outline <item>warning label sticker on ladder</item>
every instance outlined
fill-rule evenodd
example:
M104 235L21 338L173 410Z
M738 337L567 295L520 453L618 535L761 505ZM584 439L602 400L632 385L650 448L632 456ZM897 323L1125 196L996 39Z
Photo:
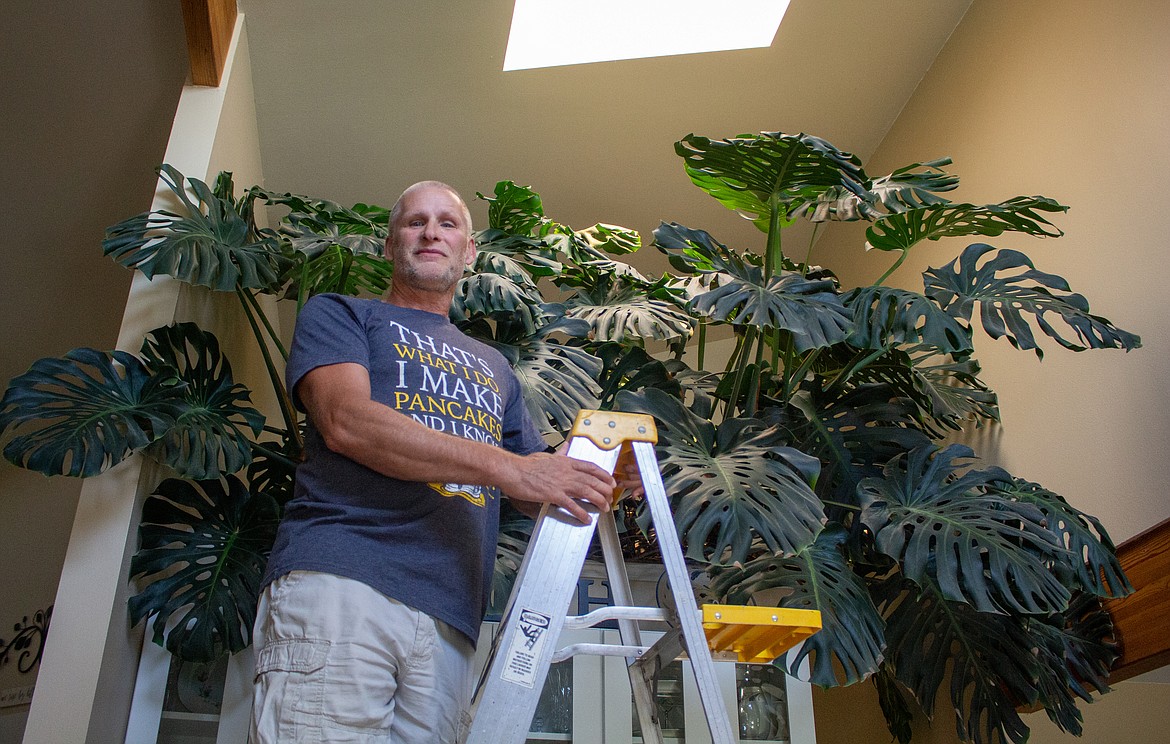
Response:
M539 670L538 661L549 634L550 616L527 609L521 609L516 615L517 632L512 635L512 640L506 656L500 678L504 680L530 689L534 688L537 675Z

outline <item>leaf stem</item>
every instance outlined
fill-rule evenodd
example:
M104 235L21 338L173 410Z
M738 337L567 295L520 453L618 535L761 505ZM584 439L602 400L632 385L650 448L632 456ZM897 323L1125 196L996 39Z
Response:
M254 315L256 313L262 314L257 303L253 309L254 299L247 290L237 284L236 291L259 347L283 417L287 428L298 448L303 447L295 413L292 406L291 400L280 376L276 369L267 343ZM272 327L266 324L270 332Z
M290 458L286 455L276 450L270 448L259 442L253 442L252 446L254 450L258 450L271 459L276 460L292 468L296 468L299 463Z
M697 368L701 370L704 369L707 325L705 320L700 320L698 326Z
M251 292L244 291L243 295L251 305L260 320L263 324L267 333L268 337L276 347L282 358L287 362L288 357L288 353L286 349L272 325L267 316L260 307L254 296Z
M854 504L849 504L825 499L821 499L821 502L826 505L833 506L849 510L860 512L862 511L862 507Z
M806 254L805 259L801 268L801 274L802 278L807 278L808 270L810 266L812 252L817 235L821 228L823 223L818 222L814 222L813 231L809 239L808 250Z
M905 260L908 254L908 250L902 250L898 259L894 263L874 284L874 286L881 286L886 279L900 267L900 266Z
M739 393L742 388L743 380L749 365L746 362L747 355L755 338L756 330L755 326L748 326L744 336L744 343L742 347L735 379L732 391L727 404L729 413L733 416L738 406L738 401Z

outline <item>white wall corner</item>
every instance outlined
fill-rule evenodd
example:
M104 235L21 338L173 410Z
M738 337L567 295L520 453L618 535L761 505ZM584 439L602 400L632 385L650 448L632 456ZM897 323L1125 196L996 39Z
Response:
M54 616L23 738L27 744L81 744L125 740L144 629L129 627L127 600L133 591L128 582L128 565L137 543L137 527L142 502L161 478L159 469L135 456L102 475L87 480L82 489L54 607ZM263 183L243 15L238 15L221 85L217 88L186 86L181 95L164 160L188 177L213 180L211 169L228 159L245 160L249 183ZM131 286L117 344L119 349L137 352L145 335L152 329L172 323L181 316L181 283L166 277L149 280L137 273ZM175 210L177 199L160 179L152 209Z

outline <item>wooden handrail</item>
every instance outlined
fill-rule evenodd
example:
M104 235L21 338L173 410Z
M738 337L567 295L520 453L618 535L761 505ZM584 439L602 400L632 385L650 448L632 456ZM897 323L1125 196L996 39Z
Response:
M1121 644L1121 655L1111 671L1108 683L1112 684L1152 670L1170 664L1170 518L1123 542L1117 549L1117 555L1125 572L1135 589L1134 593L1124 598L1107 601L1104 608L1112 615L1116 632Z
M186 34L192 84L215 87L220 84L237 15L236 0L182 0L182 9Z

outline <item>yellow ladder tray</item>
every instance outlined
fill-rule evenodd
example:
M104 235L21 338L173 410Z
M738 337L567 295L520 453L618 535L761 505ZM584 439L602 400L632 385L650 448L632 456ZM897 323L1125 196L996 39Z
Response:
M719 655L735 654L739 662L758 663L770 663L789 649L817 632L822 627L820 611L813 610L705 604L701 606L704 631L711 651Z

